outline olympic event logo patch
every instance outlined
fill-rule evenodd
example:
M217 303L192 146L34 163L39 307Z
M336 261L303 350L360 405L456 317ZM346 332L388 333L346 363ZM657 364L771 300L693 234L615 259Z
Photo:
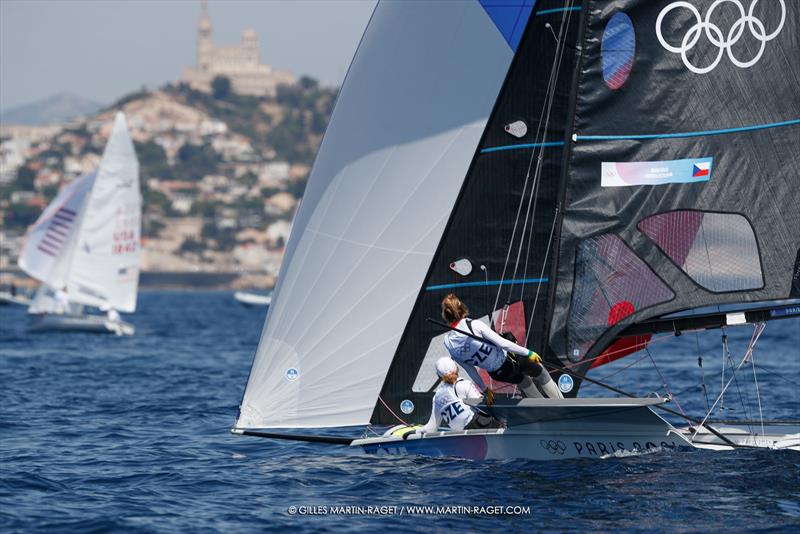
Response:
M562 374L558 380L558 384L559 390L563 393L568 393L573 390L574 385L574 381L571 376L566 374Z
M414 411L415 407L413 402L410 400L406 399L401 402L400 407L401 411L405 414L410 414Z
M688 183L709 181L711 178L713 158L709 157L704 158L639 162L601 162L601 187L619 187L649 185L660 185L670 183Z
M553 455L563 455L566 450L566 446L564 442L559 440L540 440L540 446L546 450Z
M786 9L785 0L779 0L781 12L777 28L768 32L764 21L753 15L759 0L752 0L746 12L741 0L715 0L703 17L693 4L687 1L676 1L666 6L659 14L656 21L656 35L662 47L672 53L679 54L686 68L697 74L705 74L715 69L726 53L731 62L739 68L749 68L757 63L765 52L766 43L776 38L783 28L786 18ZM671 44L664 38L662 25L667 14L681 8L689 10L694 18L694 24L683 35L678 46ZM713 18L714 12L719 6L730 4L738 8L739 17L724 34L725 28L716 24L721 17ZM688 56L695 47L710 46L717 48L716 58L707 66L696 66ZM736 54L742 54L749 49L745 46L736 47L739 52L734 52L733 47L742 39L751 43L754 38L759 44L755 56L749 59L740 59ZM700 40L705 35L706 44L700 46ZM674 37L670 39L675 43Z

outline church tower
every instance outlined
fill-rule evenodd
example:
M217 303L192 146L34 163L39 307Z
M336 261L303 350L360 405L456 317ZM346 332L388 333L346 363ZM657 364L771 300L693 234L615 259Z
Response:
M201 4L202 6L202 12L198 26L197 57L198 69L201 71L209 71L213 60L213 56L212 27L208 16L207 5L207 0L203 0Z
M215 45L213 41L213 31L208 12L208 0L201 0L201 14L197 28L197 63L195 67L185 68L181 80L193 89L208 93L212 92L212 84L215 77L224 76L230 80L232 91L237 94L260 96L272 96L276 94L278 85L295 83L294 75L288 71L273 69L268 65L261 63L256 32L251 28L246 28L242 34L241 42L235 45Z

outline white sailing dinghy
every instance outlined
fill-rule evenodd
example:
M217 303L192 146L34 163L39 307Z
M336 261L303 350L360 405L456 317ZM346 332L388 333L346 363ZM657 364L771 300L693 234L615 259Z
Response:
M257 293L241 291L234 292L234 299L247 307L258 307L269 306L271 302L271 294L266 295Z
M348 71L298 212L234 428L235 434L347 444L372 453L412 453L469 457L554 459L615 456L649 449L687 447L800 449L800 425L716 423L708 414L687 415L673 408L670 396L641 398L585 376L589 370L647 347L658 334L741 325L757 325L749 349L729 373L755 367L751 356L766 321L800 315L800 283L800 156L794 142L800 130L800 95L792 82L800 77L800 13L786 1L751 3L747 16L710 0L669 1L475 0L460 2L379 2ZM428 420L435 381L434 362L446 352L441 340L449 327L434 321L443 296L453 291L498 332L508 332L541 354L565 399L520 399L513 386L497 383L493 414L507 423L499 430L440 431L423 437L408 436L410 427ZM361 438L292 432L298 429L366 427ZM615 398L579 398L583 381L594 382L621 395ZM688 420L687 428L676 428L661 416L666 413ZM710 306L716 311L682 318L675 313ZM735 306L762 302L760 308L744 312Z
M27 274L43 282L28 309L34 320L30 329L37 331L74 331L112 333L119 335L132 335L135 327L120 319L118 312L133 313L136 308L139 268L141 217L141 197L139 185L139 167L123 113L117 113L110 138L106 146L98 169L79 177L63 189L28 231L18 264ZM86 313L84 307L98 308L104 315Z

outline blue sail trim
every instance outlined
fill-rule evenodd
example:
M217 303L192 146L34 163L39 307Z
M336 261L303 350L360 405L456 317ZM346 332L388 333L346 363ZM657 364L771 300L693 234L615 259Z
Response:
M509 45L512 51L516 52L523 33L534 6L537 0L479 0L479 2Z
M565 142L561 141L551 141L553 142L535 143L531 143L511 145L507 145L491 147L481 149L480 153L488 153L507 150L511 150L531 148L563 146Z
M446 284L427 286L425 291L430 291L462 287L490 286L518 284L545 283L549 282L549 278L533 278L529 279L501 280L482 281Z
M580 5L575 7L570 7L556 8L541 10L535 13L535 16L540 16L555 13L559 13L567 11L581 11Z
M719 135L758 130L797 125L800 125L800 119L758 125L721 129L692 132L653 134L625 135L578 135L574 136L574 141L596 141L619 140L658 139L681 138Z

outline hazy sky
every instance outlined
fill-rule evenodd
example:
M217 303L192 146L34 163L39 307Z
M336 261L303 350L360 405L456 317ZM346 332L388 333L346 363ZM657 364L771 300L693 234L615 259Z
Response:
M179 78L183 68L195 64L196 29L201 10L199 0L0 0L0 109L7 109L61 92L68 92L107 103L144 85L154 87ZM262 61L279 68L285 68L299 75L308 74L331 86L341 81L374 7L375 0L209 0L208 7L216 44L237 44L243 29L249 26L257 32Z

